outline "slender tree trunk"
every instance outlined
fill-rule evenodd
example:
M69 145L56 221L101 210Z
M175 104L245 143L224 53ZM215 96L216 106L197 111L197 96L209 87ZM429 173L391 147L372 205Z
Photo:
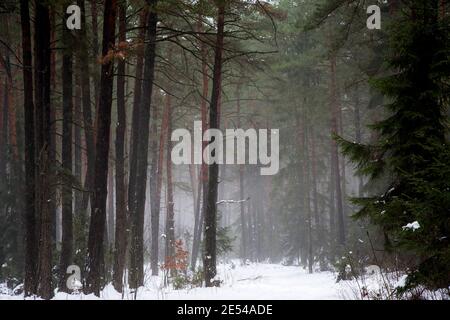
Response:
M311 186L310 185L310 172L309 153L308 140L309 142L308 133L308 120L305 112L303 124L304 136L304 166L305 188L305 203L307 219L308 235L308 272L313 274L314 257L313 253L312 218L311 208L310 193Z
M59 186L55 184L57 173L56 169L57 163L57 150L58 126L56 119L60 117L56 108L50 108L50 133L49 156L49 177L51 177L49 184L49 193L48 204L52 221L51 220L52 250L56 251L60 250L59 245L58 238L60 230L60 224L58 220L58 202L57 193ZM49 5L50 15L50 84L51 82L50 90L52 93L56 92L56 39L56 23L55 14L56 6L52 5ZM51 94L50 99L54 98Z
M98 30L98 21L97 19L99 15L98 12L99 11L97 5L98 0L90 0L91 14L92 38L92 54L95 60L99 57L99 51L100 45L99 47ZM99 102L100 88L100 78L98 77L97 68L94 67L93 77L95 110L97 111ZM98 117L98 112L96 112L95 116ZM95 131L94 134L95 136Z
M125 147L126 117L125 92L125 60L118 61L117 92L117 113L116 136L115 148L116 168L115 182L116 188L116 212L115 235L114 267L113 274L113 285L117 291L122 292L122 282L126 256L127 236L126 231L128 223L127 218L126 193L125 180L125 161L124 157ZM126 1L122 1L119 5L119 43L126 42Z
M35 98L36 107L35 111L36 117L36 156L38 167L37 178L37 198L39 225L38 288L38 295L45 299L49 299L53 296L52 283L52 226L53 220L50 203L50 156L51 150L50 91L50 34L51 30L50 25L50 16L48 6L40 2L36 3L35 24L35 36L36 70L35 79L36 83Z
M152 275L158 275L159 270L158 266L159 256L159 237L160 215L160 191L158 191L158 180L163 171L158 171L160 163L158 162L159 156L158 151L164 150L165 141L163 139L163 145L160 144L158 150L158 138L157 140L158 132L158 103L155 102L151 107L151 114L150 135L150 148L149 152L150 164L150 181L149 185L151 216L151 237L150 260Z
M341 152L339 155L340 167L341 171L340 175L341 183L342 202L343 208L344 232L347 228L347 215L348 209L347 202L345 201L347 193L346 168L345 157ZM342 109L340 105L339 100L337 103L338 133L342 138L344 134L344 122ZM339 90L336 90L336 100L339 99L339 94Z
M81 107L82 103L81 80L80 69L76 61L75 76L75 85L74 108L74 134L73 132L74 138L73 137L74 145L74 172L75 180L77 184L77 189L81 186L82 178L82 139L81 135L82 117L82 111ZM74 216L80 213L82 209L81 203L82 201L82 194L79 190L74 190Z
M321 270L323 271L325 267L323 251L324 241L323 237L324 235L323 221L321 215L319 212L319 201L318 197L319 195L318 191L317 172L317 166L316 143L315 134L312 128L310 133L311 151L311 167L312 183L313 201L314 223L316 227L316 231L317 241L316 245L318 248L318 252Z
M64 171L64 176L67 176L62 185L62 238L60 263L59 290L64 291L68 290L65 283L67 267L72 264L73 246L73 230L72 199L72 151L73 111L72 86L73 82L72 47L72 35L65 25L68 15L64 13L62 21L63 29L62 36L63 46L62 69L63 103L63 126L62 149L62 168ZM65 4L63 7L65 11Z
M107 214L105 234L106 244L106 248L108 249L113 246L114 238L114 228L115 202L114 175L115 169L112 152L110 149L110 154L109 158L111 159L108 170L108 180L107 185L108 183L107 208ZM112 130L110 139L112 140Z
M169 120L171 109L171 98L170 94L166 93L165 98L165 108L162 121L161 128L158 154L158 145L156 139L153 139L152 148L152 152L151 185L150 189L151 193L151 199L152 203L151 210L151 230L152 234L151 249L151 263L152 275L158 275L159 241L159 229L160 213L161 191L163 170L164 152L164 147L166 139L170 140ZM153 134L156 136L156 106L153 107L155 111L155 115L153 118ZM167 54L167 61L170 63L172 59L172 48L169 46ZM167 252L167 244L170 239L166 238L166 254ZM172 192L172 186L168 187L168 191ZM170 236L167 232L165 236ZM169 207L167 212L170 213Z
M191 269L195 270L198 254L200 247L201 238L204 216L205 206L201 206L200 202L202 198L205 199L207 192L207 185L208 181L207 174L208 174L206 165L203 160L200 169L198 181L197 198L196 211L194 217L194 230L191 259ZM202 133L202 138L208 126L207 119L207 97L209 89L207 57L207 51L204 42L199 42L202 58L202 84L201 109ZM203 152L208 142L202 141L202 158L203 156ZM202 31L201 24L197 30Z
M143 270L144 259L143 255L144 247L143 243L144 221L144 214L146 198L148 151L149 130L151 103L154 76L155 62L156 37L157 15L156 8L157 0L146 0L149 7L147 23L147 43L145 53L144 76L142 82L142 93L146 93L141 96L139 118L139 129L138 135L132 138L138 139L137 150L137 167L134 191L134 203L131 203L131 215L132 222L131 229L132 233L131 238L131 245L130 286L135 289L143 284L143 279L144 275Z
M247 254L247 234L245 216L245 203L241 201L240 205L240 209L241 231L241 261L245 261ZM244 166L239 164L239 190L240 200L244 200ZM241 83L239 82L236 88L237 104L237 116L238 122L237 127L241 129L241 114L240 116L241 108L240 93L241 87Z
M159 156L157 165L156 180L156 186L155 209L158 210L158 224L156 222L154 217L155 226L159 224L159 219L161 195L162 186L163 170L164 152L164 148L166 141L170 140L169 122L169 114L171 106L171 98L169 94L166 94L165 101L165 107L162 122L160 135L159 146ZM158 252L157 248L153 248L157 267L158 256ZM168 238L166 237L166 254L167 252L167 244ZM166 207L166 209L168 213L170 208ZM160 233L155 230L157 235ZM166 229L166 236L168 235ZM167 219L166 221L166 227L167 225ZM167 161L166 165L169 163ZM152 238L152 243L154 241ZM155 264L155 261L152 262ZM166 215L167 218L167 212Z
M139 24L140 30L138 35L140 43L137 53L135 74L134 87L134 96L132 116L132 125L130 137L130 159L129 164L128 197L129 223L131 231L131 237L135 234L134 228L136 228L134 209L136 205L136 184L137 166L138 152L139 130L142 82L144 57L144 50L143 48L145 39L148 10L145 7L141 13ZM137 282L131 276L135 277L133 272L134 268L135 253L133 248L135 241L131 238L130 259L130 263L129 282L133 283Z
M2 104L0 107L0 175L6 178L7 156L6 158L7 152L7 122L8 124L7 110L5 110L7 103L6 98L7 100L8 85L6 78L4 84L0 82L0 100ZM0 186L6 189L7 179L3 179L5 180L0 181Z
M335 178L336 203L338 228L337 237L338 242L341 246L345 244L345 237L344 216L342 199L341 180L339 166L339 156L337 144L334 138L331 143L332 164ZM338 108L339 108L337 99L336 80L336 59L335 55L333 55L330 62L330 75L331 79L330 83L331 113L332 116L331 121L331 134L338 134L338 114L339 116Z
M355 90L354 105L354 112L355 132L355 139L356 143L360 143L362 142L361 131L360 108L359 97L358 89L356 86ZM362 198L363 192L363 180L362 176L358 176L358 196Z
M167 199L166 226L166 246L165 255L166 259L169 257L173 257L175 253L175 233L174 210L173 188L172 179L172 159L171 157L172 143L170 135L168 133L167 138L167 159L166 163L167 183ZM167 126L168 132L171 132L171 99L170 95L166 95L166 99L167 119Z
M138 49L137 53L135 74L134 87L134 99L133 104L131 134L129 170L128 195L128 207L131 209L135 204L135 189L137 165L138 143L139 128L140 106L141 95L144 54L142 47L145 39L145 29L148 12L145 7L141 13L139 25L140 30L138 37L142 43Z
M112 94L113 84L113 60L103 61L101 69L100 92L100 96L98 112L100 117L97 126L96 147L97 145L94 170L94 191L92 199L90 224L89 231L87 265L88 271L86 292L91 293L100 294L101 279L101 273L106 215L107 181L111 115ZM108 50L114 45L117 0L106 0L104 10L103 39L102 56L104 57L108 54Z
M35 163L34 120L33 87L32 61L29 4L28 0L21 0L20 4L22 39L23 80L24 90L24 121L25 143L25 252L25 274L24 293L26 297L37 293L37 260L38 248L36 224L35 199Z
M83 127L86 146L86 151L87 167L84 182L84 191L82 199L82 209L83 221L86 220L87 213L89 202L92 192L94 172L95 152L94 127L93 121L91 101L90 72L88 46L88 42L86 29L88 28L86 21L85 2L84 0L78 0L77 2L81 10L81 23L82 21L81 30L76 31L79 38L78 62L81 76L82 100Z
M216 255L217 251L216 244L217 222L217 196L219 168L217 163L209 164L208 187L208 191L207 196L204 200L204 206L206 207L204 228L205 240L203 262L204 260L204 266L205 286L210 287L215 285L213 280L216 275ZM224 3L220 2L218 7L217 26L217 35L215 49L215 56L213 72L213 83L212 94L209 113L209 125L211 129L219 129L219 117L218 110L221 87L222 73L222 60L224 36L225 12Z

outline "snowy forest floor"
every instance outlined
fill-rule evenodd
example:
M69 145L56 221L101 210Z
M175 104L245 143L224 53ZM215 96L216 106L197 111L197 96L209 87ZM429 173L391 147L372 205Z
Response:
M286 266L275 264L258 263L247 265L230 263L218 265L218 278L223 281L221 287L207 288L174 289L170 286L163 287L164 280L161 272L159 276L148 276L145 281L145 285L138 290L136 299L155 300L173 299L178 300L204 300L213 299L236 300L251 299L272 300L311 299L318 300L341 299L355 299L355 284L351 281L341 281L336 284L336 274L329 272L319 272L310 274L300 266ZM121 299L129 300L136 298L133 293L127 292L122 295L113 289L112 285L108 285L101 293L100 299L114 300ZM64 300L85 299L99 299L95 295L69 294L60 292L55 295L54 299ZM0 294L0 299L23 299L22 295Z

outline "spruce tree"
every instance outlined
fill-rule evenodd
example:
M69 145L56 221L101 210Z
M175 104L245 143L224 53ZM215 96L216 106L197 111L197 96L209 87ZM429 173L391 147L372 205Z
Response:
M410 269L405 288L421 285L431 288L447 288L450 284L450 156L446 115L450 96L448 88L449 74L449 43L448 23L439 13L438 0L403 1L403 8L396 12L397 17L388 30L390 54L387 58L387 76L372 81L372 85L383 94L387 103L383 106L388 116L370 127L377 132L377 140L370 145L365 145L344 140L340 137L336 137L343 151L356 165L360 174L367 176L372 184L383 185L380 192L370 197L353 199L354 203L360 206L360 210L355 214L356 218L369 217L371 221L380 226L387 236L386 246L397 247L412 253L417 257Z

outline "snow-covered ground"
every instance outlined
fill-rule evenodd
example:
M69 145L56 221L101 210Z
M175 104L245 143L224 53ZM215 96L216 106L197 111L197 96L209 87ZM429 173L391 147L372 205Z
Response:
M261 263L248 265L230 264L219 264L218 269L218 278L223 281L221 287L207 288L196 288L176 290L170 287L164 287L162 276L146 278L145 285L138 290L136 299L171 299L190 300L217 299L234 300L253 299L272 300L283 299L287 300L292 299L346 299L353 298L349 285L344 282L336 283L336 275L330 272L324 272L309 274L303 268L296 266L284 266L276 264L268 264ZM131 293L119 294L109 284L101 293L101 299L134 299L135 295ZM92 295L78 295L63 293L57 293L54 299L99 299ZM23 299L23 296L16 296L0 295L0 299Z

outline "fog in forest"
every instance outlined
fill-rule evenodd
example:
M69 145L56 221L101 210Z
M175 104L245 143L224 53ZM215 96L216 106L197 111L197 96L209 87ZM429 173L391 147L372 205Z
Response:
M192 298L208 298L208 287L218 287L215 298L233 297L232 287L246 292L237 298L256 299L261 283L261 297L308 298L305 292L318 299L397 299L448 298L450 256L449 252L450 162L448 139L450 53L449 6L446 0L387 1L289 0L270 1L220 0L78 0L32 1L6 0L0 6L0 296L56 298L87 295L125 299L156 299L164 294L171 297L193 290ZM236 139L233 155L227 143ZM294 280L292 292L282 291ZM348 286L344 295L335 286ZM202 162L203 157L222 161Z

